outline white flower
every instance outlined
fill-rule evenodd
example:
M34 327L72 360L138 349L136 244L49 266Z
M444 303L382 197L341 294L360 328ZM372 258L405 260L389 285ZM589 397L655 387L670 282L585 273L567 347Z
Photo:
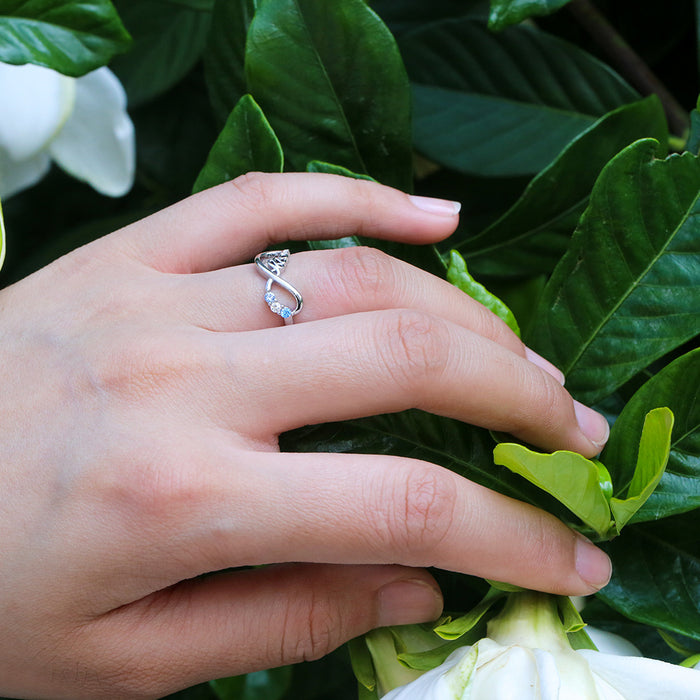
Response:
M588 650L572 650L551 599L533 594L519 594L510 598L504 612L489 623L488 636L471 646L463 647L452 653L444 663L409 684L393 690L384 696L384 700L654 700L662 698L677 700L700 700L700 674L696 670L638 656L618 655L621 650L627 655L637 650L627 643L620 647L620 637L595 634L599 641L616 646L616 653Z
M120 196L128 192L133 184L135 165L134 127L126 111L126 97L120 82L110 70L104 67L77 79L64 76L52 70L34 65L17 66L0 63L0 196L5 198L35 184L48 172L52 160L74 177L87 182L99 192L109 196Z

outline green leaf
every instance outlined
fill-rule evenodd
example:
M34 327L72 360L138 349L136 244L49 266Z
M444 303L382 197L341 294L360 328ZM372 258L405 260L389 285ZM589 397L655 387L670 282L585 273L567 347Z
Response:
M0 6L0 61L12 64L30 63L50 68L70 76L78 77L106 64L116 54L129 48L130 38L111 2L107 0L65 0L59 3L52 0L5 0Z
M236 103L247 91L244 65L246 36L256 8L257 0L217 0L214 7L210 35L203 57L207 87L213 109L220 123L224 123Z
M129 52L116 58L111 66L123 84L132 107L163 93L183 78L201 57L207 38L211 21L212 0L202 7L196 8L184 3L170 3L170 7L164 7L162 0L115 0L115 5L134 40L134 44Z
M305 170L309 160L321 160L338 164L355 172L369 175L384 183L410 191L412 178L409 86L395 41L386 27L362 0L329 3L325 0L262 0L250 27L246 48L246 72L249 90L264 110L283 146L286 160L294 170Z
M657 161L657 141L643 140L628 147L607 165L596 182L589 205L572 239L570 248L555 270L542 295L528 344L564 371L570 393L589 405L600 401L655 360L696 336L700 331L700 202L700 160L689 153Z
M700 530L696 511L656 522L629 526L622 536L609 543L607 549L613 560L613 570L611 582L597 594L606 603L630 619L700 640Z
M250 95L245 95L235 107L211 150L206 163L197 179L192 192L198 192L233 179L238 176L251 171L282 172L283 166L283 156L281 147L270 125L262 111Z
M568 596L557 596L557 607L564 629L567 634L575 633L583 629L586 625L576 607Z
M602 538L606 538L613 528L609 504L599 482L599 473L596 463L574 452L560 451L550 454L540 454L516 443L500 443L494 449L494 463L505 466L554 496Z
M659 482L666 467L669 456L671 436L674 419L673 413L667 407L653 409L646 415L640 441L637 461L634 473L625 499L610 498L610 507L613 514L618 533L649 497Z
M292 667L287 666L273 669L254 672L241 676L211 681L210 686L214 691L219 700L258 700L263 697L267 700L281 700L285 695L291 681Z
M371 691L375 689L376 685L376 677L371 655L363 636L351 640L347 643L352 669L355 676L359 684Z
M512 312L503 301L490 292L481 284L475 281L468 271L465 259L455 250L451 250L449 265L447 272L447 280L491 311L502 320L520 337L520 330L516 319Z
M551 14L567 4L571 0L491 0L491 12L489 18L489 25L492 30L498 31L531 17Z
M698 106L690 112L690 130L685 149L686 150L696 155L700 154L700 108ZM700 98L698 101L700 105Z
M468 237L457 247L467 256L472 265L483 256L502 257L504 246L513 246L515 260L523 267L524 246L528 246L532 237L543 236L548 243L554 233L565 232L568 238L585 207L594 184L603 167L622 149L638 139L652 137L665 144L668 136L664 111L656 95L641 100L621 107L602 117L568 144L555 160L534 178L514 205L502 216L478 235ZM535 243L535 258L539 260L546 254L546 248L540 251Z
M417 150L431 160L461 172L490 176L510 176L536 173L548 165L570 141L593 125L600 117L624 104L638 99L639 95L605 65L575 46L531 27L516 27L501 34L491 33L485 23L469 18L436 22L401 38L401 48L412 83L414 103L414 143Z
M307 172L332 174L341 176L370 181L375 181L374 178L367 175L356 173L344 167L317 160L312 160L307 165Z
M492 587L481 601L468 613L446 623L441 624L434 629L435 633L445 640L455 640L461 638L475 627L494 604L505 597L506 593L497 589Z
M613 472L621 494L632 479L632 466L629 456L633 451L633 445L641 431L647 411L654 406L666 406L673 412L675 419L667 467L658 486L634 517L634 521L655 520L700 507L700 403L697 398L700 385L700 349L685 354L668 365L641 387L628 402L612 428L610 437L602 457Z

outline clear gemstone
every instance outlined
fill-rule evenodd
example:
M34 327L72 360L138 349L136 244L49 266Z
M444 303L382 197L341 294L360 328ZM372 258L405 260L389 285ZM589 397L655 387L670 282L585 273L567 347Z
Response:
M275 313L280 314L283 308L282 304L278 303L280 302L275 301L270 304L270 309Z

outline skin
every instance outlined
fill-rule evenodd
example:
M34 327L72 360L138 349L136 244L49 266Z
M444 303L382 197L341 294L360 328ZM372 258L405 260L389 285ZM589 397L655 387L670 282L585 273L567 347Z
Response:
M0 293L3 358L0 458L0 620L0 696L29 698L155 698L204 680L320 657L347 640L377 626L433 620L441 612L441 595L424 566L435 566L563 594L586 595L608 582L609 559L550 515L481 487L437 466L401 457L339 454L279 454L278 434L300 426L416 407L512 434L546 449L572 449L592 457L608 437L603 418L572 401L557 370L530 353L502 322L449 284L376 251L363 248L293 254L284 276L304 293L304 309L288 328L263 302L264 281L250 261L260 250L282 248L285 241L358 234L419 244L439 241L453 232L458 218L451 203L412 198L380 185L324 175L250 175L202 193L76 251ZM269 566L196 578L203 573L261 563Z

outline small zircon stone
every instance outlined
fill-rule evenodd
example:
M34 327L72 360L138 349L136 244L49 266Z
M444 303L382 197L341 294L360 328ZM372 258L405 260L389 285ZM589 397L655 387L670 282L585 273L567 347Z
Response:
M269 304L277 300L276 299L275 294L271 292L267 292L264 296L264 300Z
M275 301L275 302L271 303L270 306L271 311L275 313L280 314L283 308L282 304L279 304L281 303Z
M290 308L285 306L286 307L283 307L279 313L284 319L289 318L292 316L292 312Z

